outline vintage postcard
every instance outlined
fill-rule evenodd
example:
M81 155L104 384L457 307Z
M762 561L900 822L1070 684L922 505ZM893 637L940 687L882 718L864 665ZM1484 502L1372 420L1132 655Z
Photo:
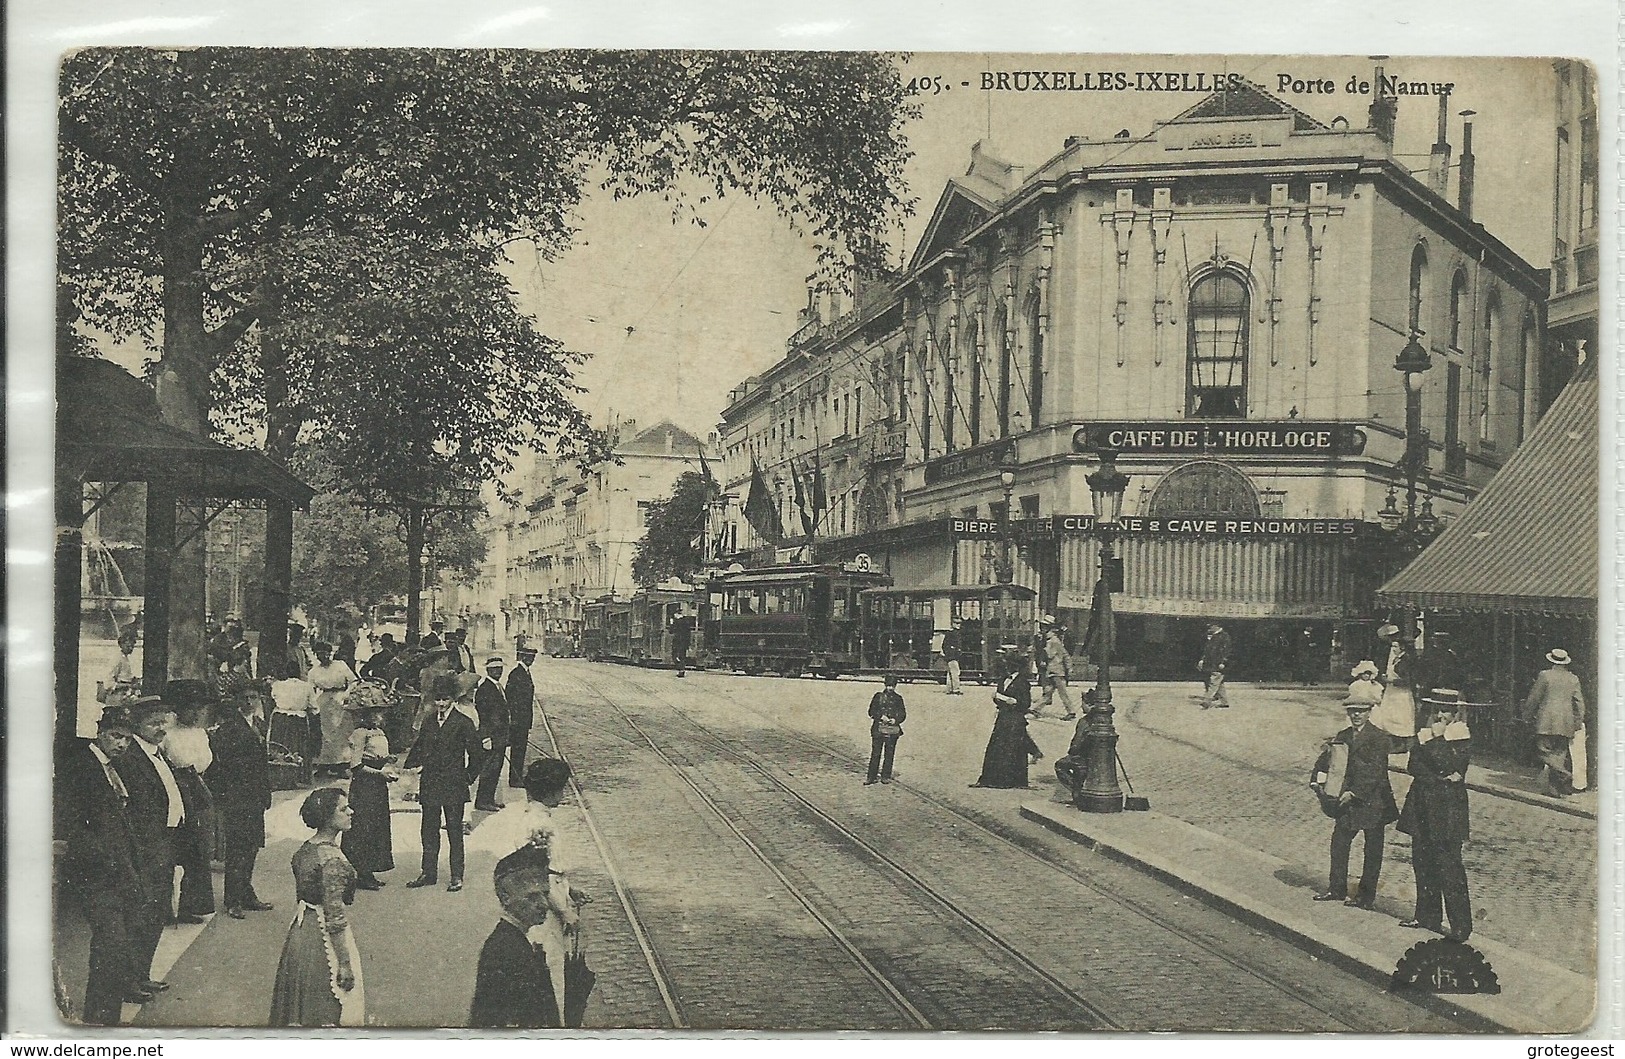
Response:
M99 46L71 49L58 64L52 980L61 1027L474 1030L1581 1033L1598 994L1599 714L1612 685L1599 678L1599 414L1599 291L1608 288L1597 71L1577 58Z

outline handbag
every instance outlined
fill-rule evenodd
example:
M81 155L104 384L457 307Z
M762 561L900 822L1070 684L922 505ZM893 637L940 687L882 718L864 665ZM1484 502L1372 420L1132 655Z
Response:
M901 723L888 716L883 716L877 719L875 726L875 733L883 738L898 738L902 733Z

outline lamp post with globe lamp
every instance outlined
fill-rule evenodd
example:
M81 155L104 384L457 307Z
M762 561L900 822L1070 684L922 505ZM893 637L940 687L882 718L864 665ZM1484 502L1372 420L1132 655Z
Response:
M1130 479L1116 468L1116 450L1099 448L1100 467L1086 477L1094 510L1094 531L1099 542L1100 572L1094 595L1092 625L1096 632L1094 647L1098 663L1097 685L1087 712L1087 727L1084 740L1084 779L1075 794L1075 803L1082 811L1100 813L1122 812L1125 798L1117 780L1117 734L1114 727L1111 685L1111 658L1114 635L1111 595L1121 575L1114 547L1118 534L1122 504Z

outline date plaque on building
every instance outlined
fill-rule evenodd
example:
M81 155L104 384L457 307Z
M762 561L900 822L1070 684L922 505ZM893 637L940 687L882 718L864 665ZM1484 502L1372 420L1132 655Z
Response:
M1188 456L1205 455L1252 456L1306 456L1335 457L1360 455L1366 444L1366 434L1352 423L1293 420L1271 421L1213 421L1181 420L1162 422L1107 422L1087 424L1074 431L1073 450L1079 452L1093 452L1105 447L1126 454Z

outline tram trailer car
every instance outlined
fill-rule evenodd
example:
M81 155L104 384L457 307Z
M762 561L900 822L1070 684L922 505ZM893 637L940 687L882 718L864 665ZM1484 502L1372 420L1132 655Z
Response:
M547 620L546 626L541 635L541 652L551 657L574 657L581 651L582 619L552 618Z
M693 625L688 653L691 661L702 651L702 613L707 601L704 589L656 588L641 589L633 596L630 626L631 660L641 665L663 667L676 667L672 632L675 621L684 615L692 621Z
M995 660L1001 643L1028 643L1036 618L1036 593L1030 588L1013 584L990 584L900 588L870 588L860 593L864 673L895 673L905 679L946 680L946 664L941 655L941 645L953 622L958 620L962 681L991 683L995 678Z
M581 652L589 661L631 661L633 657L631 632L633 603L629 600L603 597L584 605L581 636Z
M742 670L749 675L770 672L796 677L806 672L829 679L860 670L862 664L859 607L861 591L891 584L887 575L831 565L791 564L723 574L711 586L722 599L716 622L715 652L721 668Z

